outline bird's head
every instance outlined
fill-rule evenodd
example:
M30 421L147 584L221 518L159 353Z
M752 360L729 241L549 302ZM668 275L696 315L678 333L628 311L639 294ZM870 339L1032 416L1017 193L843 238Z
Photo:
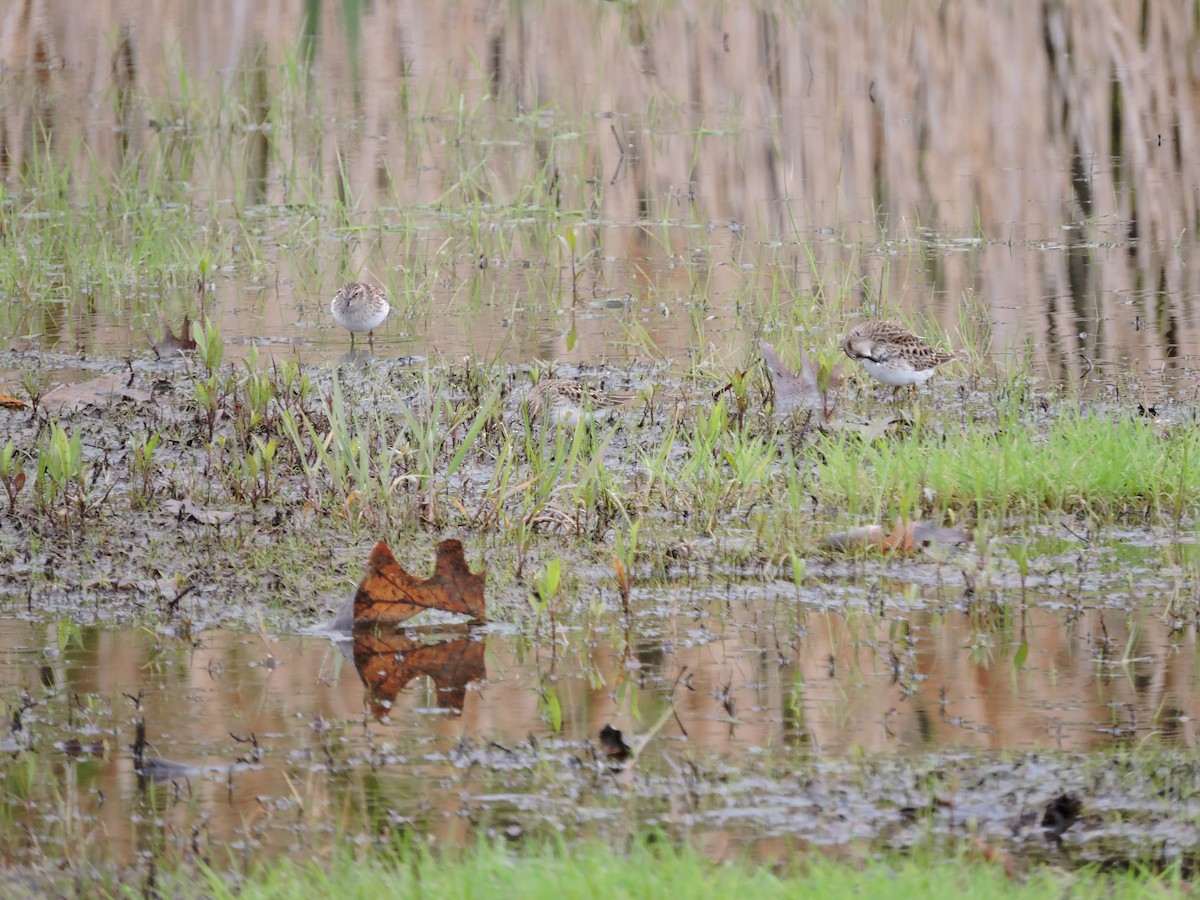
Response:
M852 329L845 338L842 346L845 353L849 358L857 360L867 358L872 358L873 340L860 332L856 329Z

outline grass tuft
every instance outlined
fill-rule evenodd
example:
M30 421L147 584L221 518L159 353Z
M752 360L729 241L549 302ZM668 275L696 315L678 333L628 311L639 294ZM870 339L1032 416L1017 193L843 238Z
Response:
M1004 515L1057 511L1081 514L1107 521L1133 516L1156 520L1180 520L1200 499L1200 481L1194 474L1200 448L1200 431L1182 428L1159 429L1136 419L1108 419L1071 413L1043 427L1018 421L994 431L974 425L939 432L930 430L906 440L886 440L865 445L854 435L827 439L820 448L821 459L817 467L818 495L824 502L843 507L852 515L868 515L877 520L947 509Z

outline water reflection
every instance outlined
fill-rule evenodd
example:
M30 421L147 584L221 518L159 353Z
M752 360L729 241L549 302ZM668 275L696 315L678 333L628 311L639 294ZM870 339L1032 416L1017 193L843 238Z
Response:
M415 637L412 630L399 633L381 633L374 631L356 631L352 639L339 641L343 654L348 654L369 692L371 712L378 719L387 718L397 696L414 679L424 676L432 680L437 708L463 713L468 685L486 678L484 655L486 640L485 636L466 633L456 637L439 630Z
M699 19L676 7L645 10L607 4L501 4L478 16L421 4L319 4L286 0L265 17L251 5L161 3L132 17L126 6L16 3L0 16L0 174L14 190L49 152L81 187L163 165L176 196L164 198L163 215L188 204L215 211L215 305L228 339L282 341L316 361L341 352L323 307L344 278L370 271L410 306L379 338L390 352L560 357L571 362L638 355L628 332L643 331L665 356L681 356L701 344L742 347L745 297L777 297L780 320L803 322L807 308L835 297L851 312L884 306L934 318L953 335L965 321L989 320L994 355L1026 353L1058 380L1113 379L1129 370L1146 376L1145 391L1171 393L1177 362L1200 352L1200 268L1192 258L1200 142L1179 112L1196 106L1198 85L1172 68L1190 54L1200 24L1180 8L1120 2L1100 29L1087 0L1002 9L974 0L948 21L940 9L914 2L871 13L809 7L782 15L720 2ZM162 305L174 321L196 311L187 273L173 273L142 302L143 283L115 286L91 314L84 302L97 276L79 269L57 297L0 316L2 346L117 351L143 347ZM581 211L573 264L534 222L546 210ZM352 210L348 221L323 220L335 200ZM8 238L22 242L22 218L5 220ZM191 218L181 217L179 240L194 238Z
M763 749L785 759L976 749L1090 751L1149 738L1193 748L1199 707L1194 630L1175 631L1153 616L1131 626L1124 614L1031 609L991 620L982 611L888 613L766 612L757 603L713 604L652 636L571 644L550 654L501 633L441 632L358 636L346 656L322 637L271 638L210 631L192 647L139 630L82 629L76 634L14 620L0 622L0 680L10 712L3 789L7 804L26 796L22 814L33 832L53 842L63 784L71 783L80 823L104 828L119 855L137 846L130 815L141 803L132 750L137 718L147 726L147 756L178 767L160 779L152 806L160 834L179 836L202 819L208 841L252 840L257 847L293 847L300 826L318 828L322 811L380 809L447 839L471 839L456 816L465 798L489 820L511 816L585 817L589 803L603 810L611 796L547 785L541 771L584 784L608 771L608 749L599 738L604 727L618 727L631 743L674 705L674 712L638 761L642 771L670 770L681 751L698 763L713 758L752 771ZM23 759L37 756L34 781L22 781ZM544 771L538 758L565 750L567 756ZM754 836L753 819L731 833ZM595 774L578 764L591 755Z

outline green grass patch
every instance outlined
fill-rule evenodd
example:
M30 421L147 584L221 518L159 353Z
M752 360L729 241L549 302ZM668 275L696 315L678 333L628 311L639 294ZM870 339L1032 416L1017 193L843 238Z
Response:
M1128 516L1178 520L1200 500L1200 482L1196 467L1200 459L1200 429L1179 427L1163 429L1135 419L1116 420L1070 414L1047 424L1017 422L992 430L975 424L938 431L928 429L902 440L882 440L867 444L851 435L825 441L817 469L819 497L856 515L868 515L877 520L950 509L1007 515L1060 511L1085 514L1107 520Z
M758 898L813 896L825 898L992 897L1139 897L1171 894L1182 887L1178 877L1133 869L1114 874L1040 867L1010 877L998 861L988 862L977 850L960 855L935 856L927 853L843 863L800 850L773 867L752 863L715 864L694 851L639 844L629 853L618 853L597 844L513 852L485 846L458 859L419 853L395 862L363 861L342 857L330 864L283 861L266 864L247 879L233 884L220 874L210 874L207 885L182 890L181 896L209 895L219 898L284 898L328 895L346 898L390 896L550 898L703 897L753 896Z

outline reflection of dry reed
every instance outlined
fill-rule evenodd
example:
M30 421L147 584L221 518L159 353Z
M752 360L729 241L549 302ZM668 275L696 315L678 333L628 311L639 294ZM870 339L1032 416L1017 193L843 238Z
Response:
M683 603L719 611L720 629L708 643L635 640L631 658L618 643L581 641L570 648L571 664L556 684L567 741L596 740L604 725L614 724L633 742L662 714L668 694L692 747L737 764L753 749L802 742L825 753L958 746L981 749L1034 747L1079 752L1108 747L1120 737L1144 738L1153 732L1194 750L1200 702L1192 688L1198 676L1194 634L1152 614L1136 626L1123 612L1029 608L1017 629L980 621L980 609L970 613L930 607L905 613L897 603L882 620L864 609L808 610L802 635L791 615L763 617L762 596L730 604L684 591ZM169 754L197 765L233 763L248 751L229 734L258 734L268 764L232 775L195 776L157 797L172 832L187 841L192 823L203 819L206 835L219 842L251 833L267 847L309 835L352 831L371 802L343 772L369 769L394 751L381 749L419 733L420 755L381 766L405 804L417 797L438 829L460 827L464 769L428 749L494 740L502 755L546 728L533 685L548 667L511 639L489 638L487 689L465 691L461 717L428 716L436 697L409 686L395 698L392 730L361 729L364 690L353 673L328 680L331 652L312 637L282 636L271 645L279 666L264 666L258 641L232 632L213 631L187 653L165 655L157 637L139 629L86 632L85 646L45 663L64 696L98 699L74 714L120 734L86 792L67 793L56 808L66 818L54 826L70 837L102 826L108 854L126 859L134 850L123 786L133 777L126 743L131 705L120 693L152 676L160 686L146 695L139 710L155 733L170 734ZM38 623L14 622L0 633L0 669L10 684L37 683L42 664L26 651L45 638ZM680 728L671 718L647 753L674 752ZM1030 645L1023 669L1013 670L1014 644L1024 637ZM899 583L883 581L882 592L926 603ZM694 620L688 613L666 626L690 634ZM67 700L53 701L39 715L65 715ZM1030 594L1031 603L1048 604L1061 598ZM628 691L613 691L636 671ZM97 806L96 788L112 799Z
M159 139L141 124L179 106L176 61L181 58L203 103L215 108L223 91L248 115L261 115L263 95L353 116L359 127L275 137L279 153L253 156L265 166L323 167L331 185L344 165L350 192L366 209L433 202L454 186L460 174L450 160L429 159L426 142L402 140L422 115L439 113L460 93L487 130L503 130L506 110L544 108L579 116L579 142L560 142L558 170L578 162L597 177L559 181L564 203L612 222L693 218L708 224L748 223L753 237L785 241L772 260L804 272L795 289L835 297L847 268L888 289L883 303L935 318L952 331L963 296L979 296L994 318L996 348L1045 345L1050 366L1063 375L1080 374L1082 354L1106 362L1127 351L1141 368L1165 362L1172 342L1184 353L1200 350L1200 324L1181 298L1200 295L1200 266L1190 264L1191 240L1172 246L1197 221L1198 97L1189 68L1197 25L1181 5L1070 0L1053 5L965 2L948 11L916 2L878 11L810 6L778 16L734 2L705 9L597 4L368 5L352 51L335 4L322 4L312 62L321 100L280 83L308 4L282 0L268 22L255 4L198 6L167 0L158 4L12 4L0 18L0 140L9 178L30 163L47 132L64 152L81 141L109 167ZM921 263L863 262L843 240L817 241L815 266L789 242L828 225L852 238L917 238L922 224L1004 241L1080 242L1072 251L1028 255L996 243L949 255L931 281ZM674 228L662 244L640 229L596 227L583 238L598 250L584 275L644 294L648 277L657 289L687 293L691 271L659 264L689 247L689 234ZM487 200L502 203L517 196L547 149L518 141L503 164L488 165ZM771 283L779 269L709 265L705 276L713 294L735 293L752 277ZM692 338L686 323L671 319L651 333L668 354ZM583 326L577 353L596 355L610 336ZM265 171L263 202L283 202L280 172ZM620 118L651 106L663 110L658 123ZM629 273L600 262L606 258L645 260ZM234 196L223 168L212 188L221 197ZM255 61L266 61L266 84L245 75ZM370 261L385 272L390 248L379 246ZM1134 236L1137 242L1109 252L1103 242ZM1089 317L1101 322L1099 334L1078 328ZM397 102L396 78L407 74L402 104ZM700 127L723 131L696 144ZM1063 224L1083 221L1090 229L1063 232ZM452 127L436 121L420 124L433 131ZM379 189L384 169L396 183Z

